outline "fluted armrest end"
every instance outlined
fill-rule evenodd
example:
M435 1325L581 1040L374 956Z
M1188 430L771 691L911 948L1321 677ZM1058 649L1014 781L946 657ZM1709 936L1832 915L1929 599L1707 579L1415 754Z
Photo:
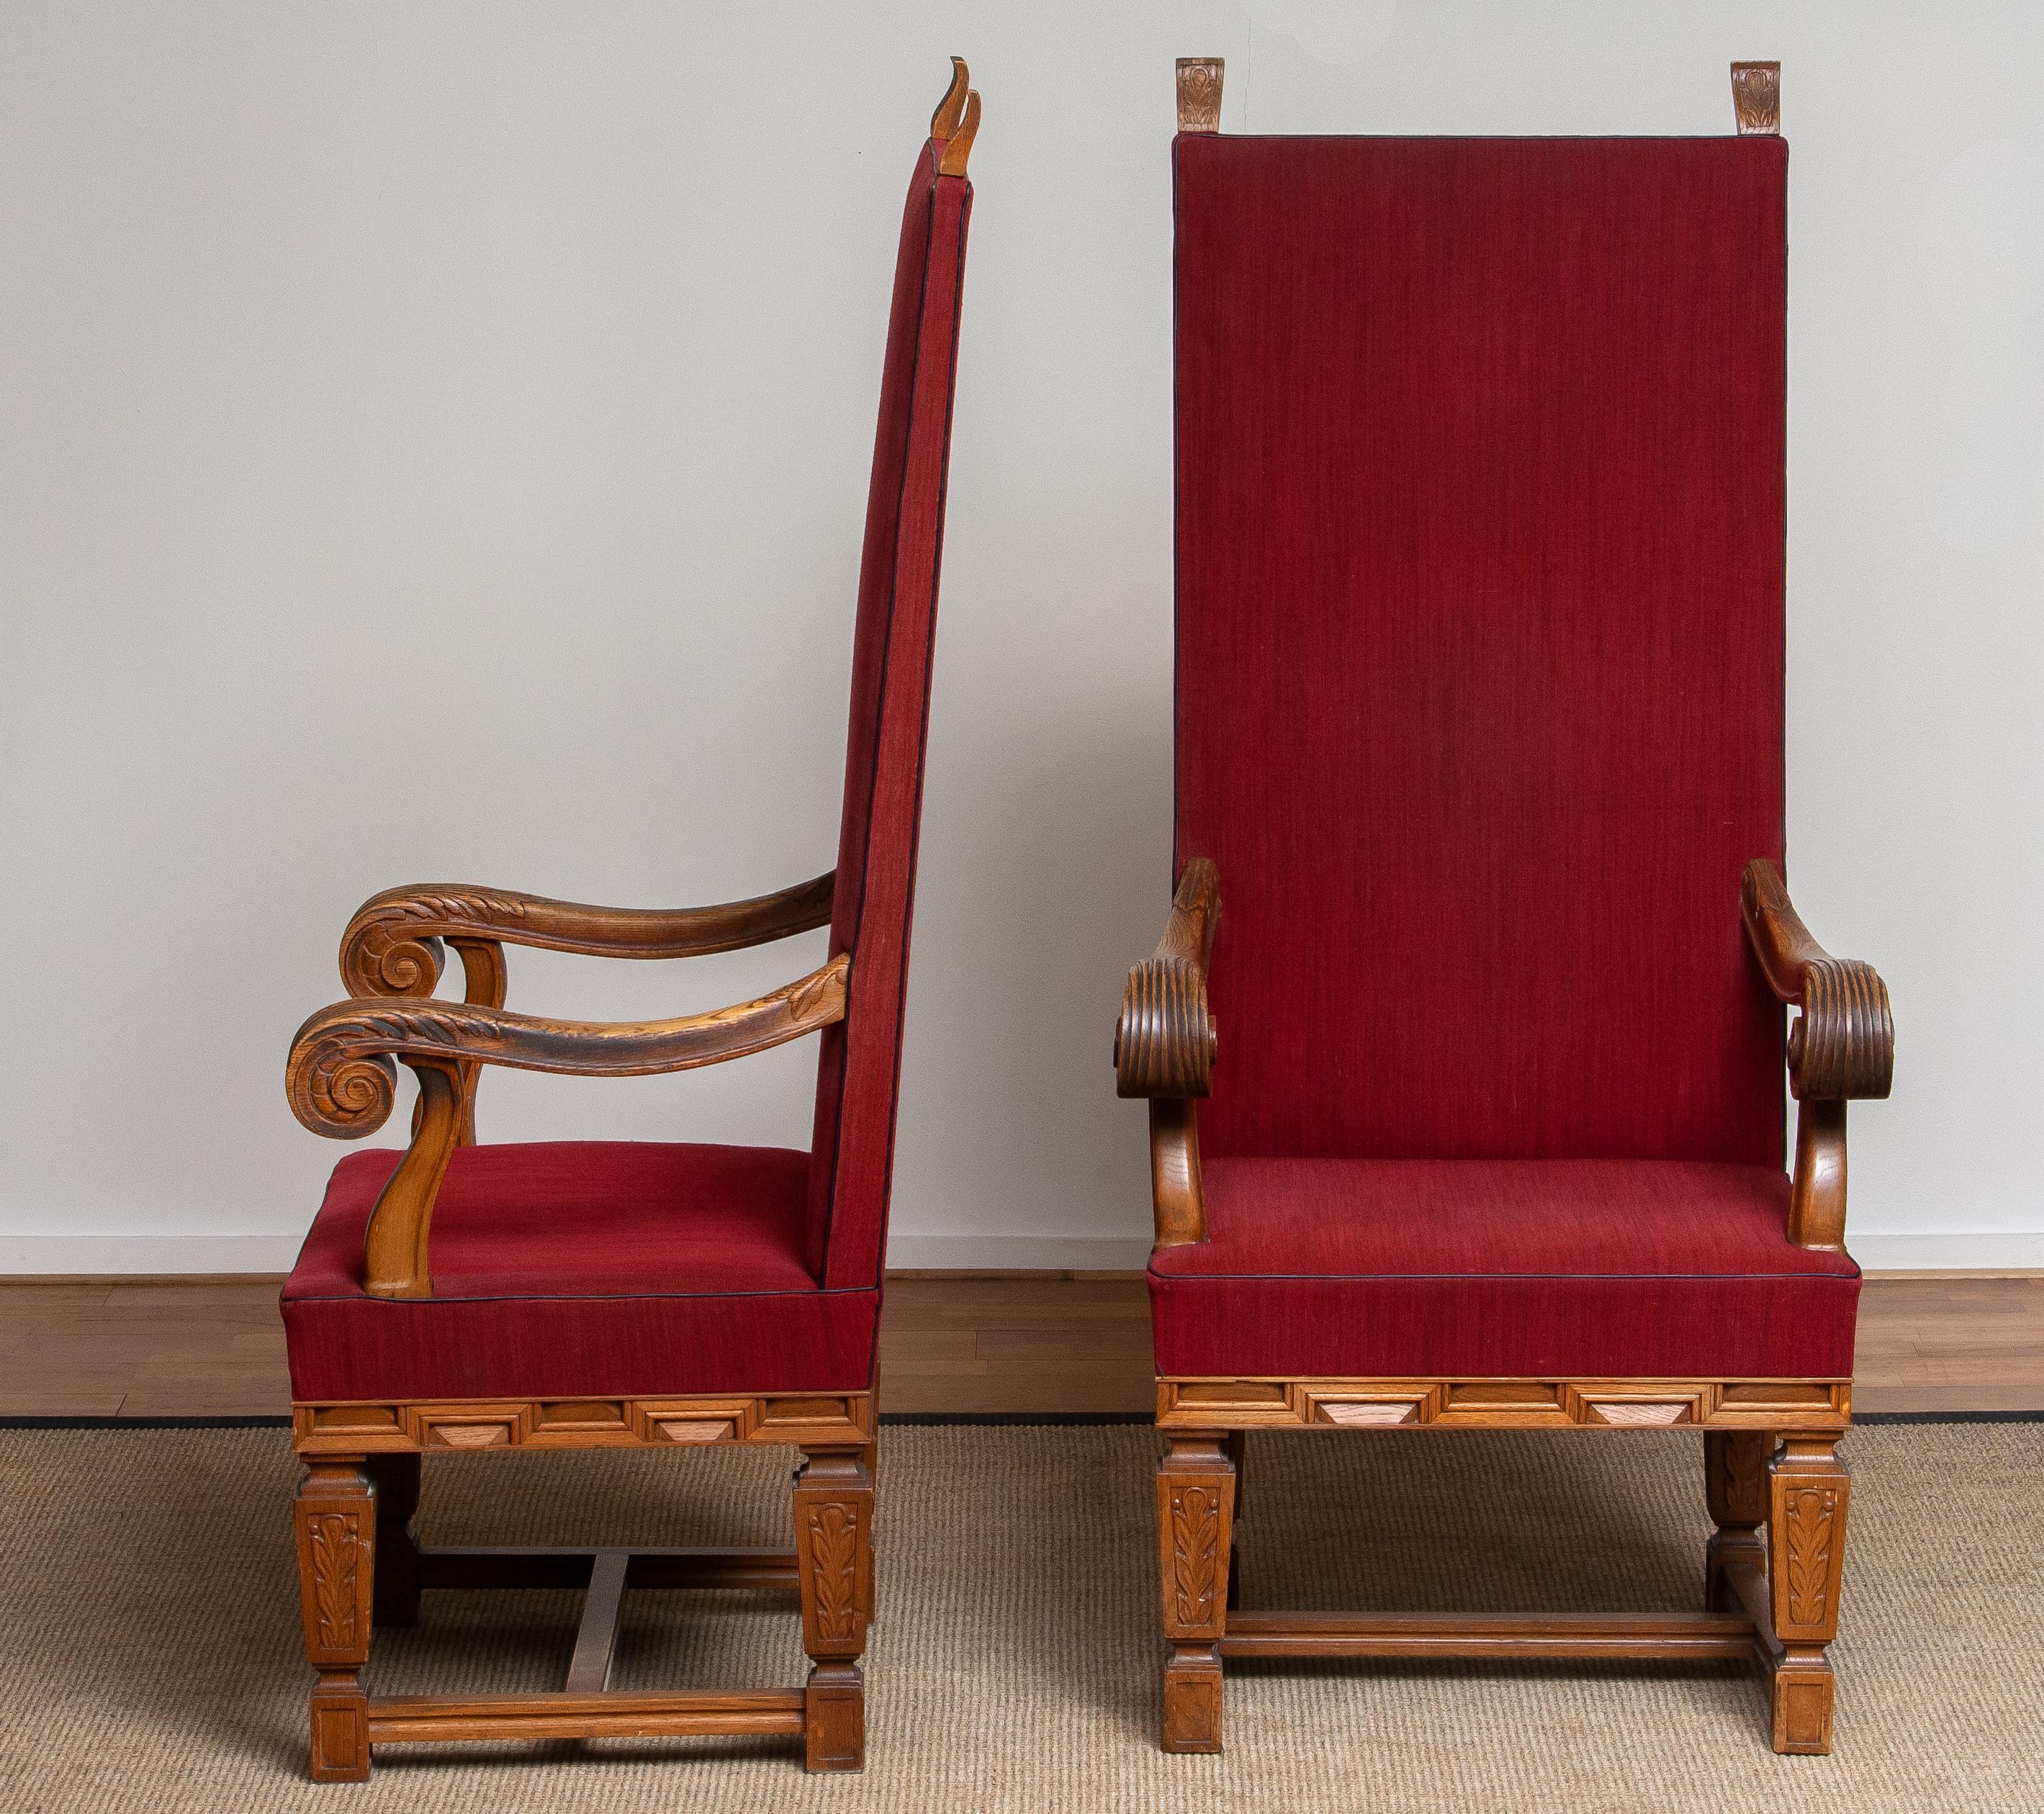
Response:
M1790 1029L1786 1053L1792 1092L1800 1100L1884 1099L1890 1094L1894 1059L1894 1029L1887 988L1871 965L1829 956L1796 915L1778 869L1770 861L1756 860L1747 864L1742 882L1742 912L1748 939L1777 999L1802 1011Z
M1187 862L1163 934L1151 957L1132 967L1116 1026L1114 1055L1119 1095L1126 1098L1201 1099L1208 1096L1218 1037L1207 1007L1206 976L1220 907L1216 869L1211 860L1201 857Z

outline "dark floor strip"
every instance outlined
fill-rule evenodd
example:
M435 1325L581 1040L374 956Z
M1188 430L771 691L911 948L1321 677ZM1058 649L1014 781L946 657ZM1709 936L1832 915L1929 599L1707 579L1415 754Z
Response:
M87 1417L40 1416L0 1416L0 1429L45 1430L290 1429L293 1421L290 1416L240 1416L150 1417L94 1416Z

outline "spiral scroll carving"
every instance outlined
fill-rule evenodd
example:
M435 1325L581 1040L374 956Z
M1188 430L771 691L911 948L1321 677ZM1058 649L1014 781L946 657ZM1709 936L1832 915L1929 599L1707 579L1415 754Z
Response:
M355 1053L339 1040L325 1040L307 1049L294 1048L286 1085L293 1109L301 1123L313 1131L333 1137L359 1138L376 1131L386 1122L396 1102L396 1064L388 1057Z
M1124 1097L1204 1098L1209 1095L1216 1039L1208 1012L1203 973L1199 965L1186 958L1151 957L1133 966L1126 989L1115 1043L1118 1093Z
M287 1094L295 1116L308 1129L329 1137L355 1139L372 1133L385 1124L395 1103L397 1082L395 1062L376 1047L428 1043L455 1049L460 1034L448 1015L432 1013L368 1012L336 1020L313 1016L294 1042L286 1069Z
M425 931L425 926L486 936L492 929L524 918L524 904L515 896L497 893L451 892L422 894L372 903L357 915L344 938L340 956L341 973L348 993L355 996L428 996L436 986L445 960L440 933Z
M1814 1100L1885 1099L1891 1092L1895 1035L1888 992L1876 970L1865 963L1826 957L1808 961L1803 973L1802 1014L1791 1035L1791 1080L1797 1099Z
M670 1020L602 1024L561 1021L514 1013L490 1003L455 1003L416 999L380 1003L355 998L320 1011L300 1027L287 1061L286 1089L297 1118L311 1131L339 1138L355 1138L380 1127L393 1105L395 1079L390 1060L442 1069L489 1063L561 1074L614 1076L646 1075L691 1068L763 1050L841 1020L846 1013L851 958L843 953L819 969L755 1000Z

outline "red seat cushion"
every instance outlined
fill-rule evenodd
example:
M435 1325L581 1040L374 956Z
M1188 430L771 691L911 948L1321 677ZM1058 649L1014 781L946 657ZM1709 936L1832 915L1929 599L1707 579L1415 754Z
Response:
M363 1238L375 1200L402 1155L387 1149L356 1152L340 1163L282 1302L295 1398L310 1402L682 1395L698 1393L863 1390L870 1381L878 1291L824 1291L804 1260L809 1160L801 1152L720 1145L571 1142L468 1147L455 1152L435 1204L430 1251L432 1297L419 1300L372 1299L363 1291Z
M1208 1160L1204 1174L1208 1241L1156 1251L1149 1271L1158 1373L1172 1376L1731 1379L1850 1376L1859 1272L1849 1256L1800 1249L1785 1237L1788 1180L1775 1168L1676 1161L1376 1160L1225 1158Z

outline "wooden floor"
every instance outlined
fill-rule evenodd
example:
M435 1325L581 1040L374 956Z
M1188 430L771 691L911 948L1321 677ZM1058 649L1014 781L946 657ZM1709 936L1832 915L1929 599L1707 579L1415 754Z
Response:
M274 1278L193 1282L162 1279L0 1283L0 1416L168 1417L282 1414L290 1400ZM1016 1274L971 1275L908 1274L890 1279L882 1345L885 1407L889 1413L1146 1413L1154 1407L1147 1302L1140 1277ZM1870 1278L1862 1298L1854 1409L1858 1411L2044 1410L2044 1276Z

